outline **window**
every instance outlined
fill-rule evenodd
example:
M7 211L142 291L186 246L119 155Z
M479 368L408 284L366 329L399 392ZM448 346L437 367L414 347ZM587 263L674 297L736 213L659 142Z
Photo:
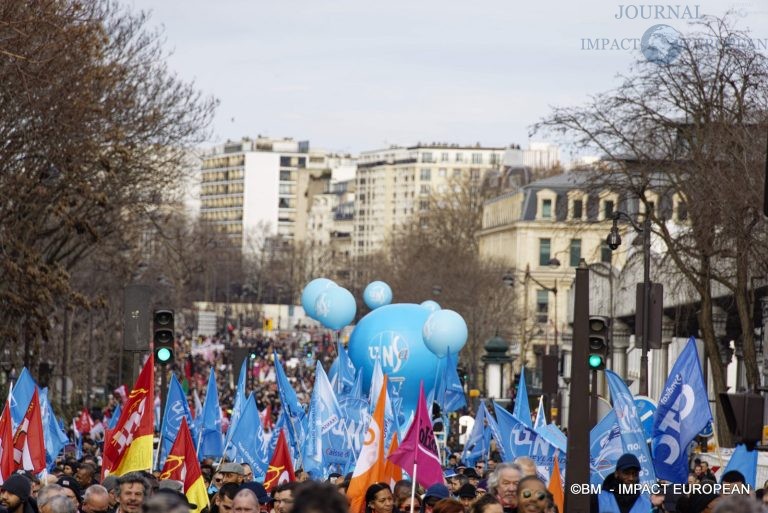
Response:
M438 171L439 178L440 177L445 178L447 175L447 169L445 168L440 168Z
M283 181L293 181L293 175L291 171L280 171L280 180Z
M541 217L545 219L550 219L552 216L552 200L550 199L544 199L542 202L542 208Z
M442 154L441 152L441 157L440 161L443 162L448 162L449 160L449 153L447 152L443 152Z
M539 254L539 265L544 266L549 265L551 258L551 239L547 238L538 239L540 243Z
M536 318L537 322L542 324L547 323L548 319L549 295L549 290L536 290Z
M422 168L420 172L420 176L421 180L423 180L427 181L431 180L431 170L428 168Z
M572 218L575 219L582 219L583 209L583 201L581 200L574 200L573 205L573 213Z
M453 177L455 178L459 178L461 175L461 169L456 168L454 169L453 170Z
M607 219L612 219L614 212L614 202L611 200L606 200L604 203L604 218Z
M430 190L430 185L428 184L422 184L420 187L420 194L429 194Z
M284 156L280 156L280 166L283 167L291 167L291 157Z
M423 152L421 156L422 156L422 162L430 163L433 162L433 157L431 152Z
M578 267L581 257L581 239L572 239L570 245L570 267Z
M455 156L455 162L463 162L463 153L456 153Z
M482 164L483 160L482 155L482 153L472 153L472 163L475 164Z
M600 255L600 261L604 263L611 264L612 262L612 255L613 253L604 240L601 244Z
M421 211L425 211L429 209L429 204L427 200L420 200L419 204L420 210Z

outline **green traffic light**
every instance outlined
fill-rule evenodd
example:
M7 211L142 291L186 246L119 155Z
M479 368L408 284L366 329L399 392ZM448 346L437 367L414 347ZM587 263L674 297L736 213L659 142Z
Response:
M159 363L168 363L172 358L172 351L168 348L162 347L164 348L159 348L156 352L156 357Z
M588 363L590 368L596 370L602 368L604 363L603 358L602 356L594 354L593 354L589 356L589 358Z

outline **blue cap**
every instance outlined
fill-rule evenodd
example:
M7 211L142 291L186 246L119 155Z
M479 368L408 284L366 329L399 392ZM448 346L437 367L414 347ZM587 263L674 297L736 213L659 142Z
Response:
M450 497L450 493L449 489L445 485L441 483L437 483L429 487L426 491L424 498L425 499L429 497L435 497L439 499L444 499Z

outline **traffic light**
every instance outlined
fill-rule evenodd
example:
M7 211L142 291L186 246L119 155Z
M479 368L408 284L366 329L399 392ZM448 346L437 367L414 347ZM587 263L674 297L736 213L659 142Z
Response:
M160 364L166 365L172 362L174 357L175 342L174 319L174 310L158 309L153 312L153 337L155 361Z
M609 318L602 316L589 316L589 350L588 363L590 370L601 370L605 369L609 348L609 332L610 322Z
M745 444L748 449L752 449L762 441L763 427L764 400L761 395L753 393L719 393L722 406L728 429L731 433L735 444Z

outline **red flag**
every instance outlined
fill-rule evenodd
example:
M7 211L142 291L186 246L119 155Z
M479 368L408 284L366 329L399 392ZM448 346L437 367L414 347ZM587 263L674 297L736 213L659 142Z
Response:
M189 502L196 505L194 512L200 512L209 505L208 496L190 431L186 421L186 417L182 417L181 424L175 441L168 455L159 479L169 479L183 482L183 491Z
M426 403L423 386L421 381L419 398L415 417L399 448L387 458L409 473L416 466L416 481L425 488L437 483L444 483L444 478L438 452L432 424Z
M11 475L15 469L13 442L13 437L12 424L10 416L10 401L7 401L0 417L0 482L4 482L7 477Z
M283 429L281 429L276 447L265 476L264 485L265 490L269 493L275 488L282 483L295 481L295 475L290 453Z
M102 479L110 474L119 476L134 470L149 470L152 466L154 426L154 358L150 355L124 405L119 419L114 429L109 431L109 436L105 438L102 467Z
M90 433L94 425L94 421L85 407L83 409L80 415L77 419L75 424L77 432L81 434Z
M23 418L19 425L13 438L13 456L15 467L39 473L46 469L45 451L41 412L37 388L35 387L32 398Z
M271 404L268 404L262 414L262 419L263 429L266 431L271 431L273 428L272 413L271 408Z

